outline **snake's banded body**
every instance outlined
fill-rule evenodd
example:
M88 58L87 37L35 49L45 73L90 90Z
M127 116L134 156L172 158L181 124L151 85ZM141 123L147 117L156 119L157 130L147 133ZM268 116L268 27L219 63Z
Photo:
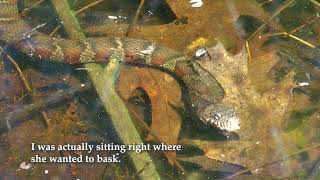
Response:
M192 107L201 120L209 124L216 126L222 130L233 131L239 128L238 124L239 119L236 116L235 112L230 108L221 104L221 96L217 96L216 90L218 91L217 83L213 77L205 71L193 60L176 51L156 43L144 40L138 39L114 37L107 37L89 38L81 40L75 40L60 38L55 38L41 33L37 31L38 27L31 27L20 17L17 5L17 0L0 0L0 40L8 45L12 45L18 50L39 61L44 60L73 64L79 63L102 62L108 62L109 57L119 49L116 48L122 48L123 56L121 60L125 63L130 63L139 64L157 67L165 69L177 75L187 86Z

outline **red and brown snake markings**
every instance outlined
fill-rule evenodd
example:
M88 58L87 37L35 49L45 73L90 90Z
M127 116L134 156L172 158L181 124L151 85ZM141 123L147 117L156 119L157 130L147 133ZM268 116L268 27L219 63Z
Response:
M199 117L204 122L218 127L223 130L232 131L239 129L239 120L232 108L226 106L220 102L221 98L216 95L217 88L215 79L206 72L203 72L195 60L193 60L174 50L150 41L139 39L112 37L107 37L89 38L81 40L73 40L61 38L54 38L37 31L38 27L32 27L25 22L19 15L17 4L17 0L0 0L0 40L9 45L13 45L20 51L38 60L46 60L70 64L96 62L107 62L111 55L120 51L122 56L118 59L126 63L132 63L159 67L167 70L175 74L182 79L188 88L191 103L192 107Z

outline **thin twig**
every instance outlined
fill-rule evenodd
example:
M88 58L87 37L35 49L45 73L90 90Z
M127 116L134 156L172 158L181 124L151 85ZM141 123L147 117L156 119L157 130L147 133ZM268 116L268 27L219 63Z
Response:
M308 25L309 25L314 22L315 19L318 18L319 18L318 15L318 13L315 14L309 17L306 21L307 22L290 31L288 34L294 34L298 32L302 29Z
M257 167L245 169L229 176L228 175L227 179L230 179L243 174L248 172L253 171L256 169L258 169L266 167L277 163L280 162L284 161L292 157L300 154L304 152L306 152L310 150L320 148L320 144L316 144L316 145L309 147L303 149L289 155L283 158L273 161Z
M291 38L299 42L308 46L312 48L316 48L316 46L296 36L288 33L286 32L279 32L281 33L276 33L265 36L266 37L282 36Z
M305 24L307 23L303 24L296 28L290 31L288 34L293 34L297 32L298 32L305 27L306 27L307 24Z
M19 15L23 16L33 8L37 6L43 2L44 2L44 0L40 0L38 1L30 6L30 7L24 9L22 13Z
M149 132L151 136L159 143L163 143L159 137L159 136L156 135L152 130L139 116L135 111L132 111L135 117L138 117L136 118L139 122L139 126L140 125ZM167 153L168 152L164 152L164 153L168 159L172 161L173 163L177 168L183 175L186 175L186 171L185 170L181 165L175 158L171 158Z
M295 1L296 0L292 0L290 1L282 7L273 15L262 25L253 33L251 34L247 40L249 41L251 39L258 33L269 23L284 10L289 6L293 4Z
M268 38L276 36L287 36L288 33L286 32L278 32L276 33L270 34L263 36L266 38Z
M264 4L268 4L274 1L272 0L268 0L264 2L259 4L261 6L266 5Z
M102 2L104 0L100 0L93 2L76 11L75 14L76 15L84 11L85 10L89 9L89 8L94 6Z
M138 178L141 173L149 166L150 162L149 162L147 163L146 164L146 165L134 175L131 177L135 179Z
M312 48L316 48L317 47L312 44L298 37L291 34L289 34L288 37L290 37L308 46Z
M32 90L26 79L21 70L19 66L16 62L10 55L6 54L6 56L11 63L14 67L19 76L19 77L21 80L25 90L26 90L28 94L32 94Z
M82 12L98 4L102 2L104 0L99 0L94 2L93 2L76 11L74 14L77 15ZM61 25L58 25L50 34L50 36L53 36L56 31L60 28L61 28Z
M129 25L128 29L126 33L126 36L128 36L131 31L132 27L134 27L136 25L139 15L140 15L145 2L145 0L141 0L138 8L135 15L133 20L132 21Z
M5 54L9 61L11 62L19 76L19 77L21 80L25 90L26 90L27 94L29 94L33 100L33 98L34 94L31 87L26 79L19 66L16 62L10 55L6 54ZM40 111L40 112L42 116L45 121L46 126L48 127L49 125L49 121L50 121L45 111ZM0 46L1 51L3 50Z
M27 92L27 94L29 94L32 98L33 99L34 94L31 87L30 86L23 74L19 66L13 58L9 55L7 55L7 56L9 60L13 65L15 69L18 73L19 77L21 80L23 85ZM42 116L45 121L46 126L48 127L49 125L49 121L50 121L45 111L40 111L40 112Z
M245 45L248 56L249 63L252 59L252 57L249 44L249 41L245 41Z
M49 34L49 36L53 36L56 32L61 26L62 25L57 25L59 26L56 26L54 30Z

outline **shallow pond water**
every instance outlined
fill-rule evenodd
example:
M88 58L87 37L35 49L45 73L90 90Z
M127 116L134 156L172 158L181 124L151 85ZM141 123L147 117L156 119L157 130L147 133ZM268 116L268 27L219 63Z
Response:
M19 0L15 1L0 1L0 41L1 45L0 86L0 177L6 179L46 178L67 179L259 179L283 178L296 179L320 179L320 101L320 83L319 16L320 3L316 0L198 0L184 1L180 0L118 1L114 0L64 1Z

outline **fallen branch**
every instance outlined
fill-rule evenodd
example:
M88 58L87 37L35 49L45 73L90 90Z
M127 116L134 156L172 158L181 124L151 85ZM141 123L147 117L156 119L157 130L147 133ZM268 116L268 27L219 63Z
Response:
M98 94L104 106L106 111L110 116L113 124L118 135L120 140L125 144L138 144L143 143L131 119L128 111L124 103L117 93L115 89L115 84L117 77L119 65L119 52L118 52L110 56L108 65L105 67L100 66L102 65L92 63L90 64L86 64L85 68L93 70L88 72L89 76L92 81L92 83ZM52 3L57 13L60 18L64 23L64 27L66 31L70 38L75 39L85 39L85 36L80 27L75 17L75 15L70 8L68 4L67 0L51 0ZM139 179L160 179L160 176L156 169L156 167L151 158L147 152L142 152L138 154L134 152L128 152L129 159L130 159L135 170L138 172L144 169L139 175ZM148 163L151 163L146 167L144 166Z

